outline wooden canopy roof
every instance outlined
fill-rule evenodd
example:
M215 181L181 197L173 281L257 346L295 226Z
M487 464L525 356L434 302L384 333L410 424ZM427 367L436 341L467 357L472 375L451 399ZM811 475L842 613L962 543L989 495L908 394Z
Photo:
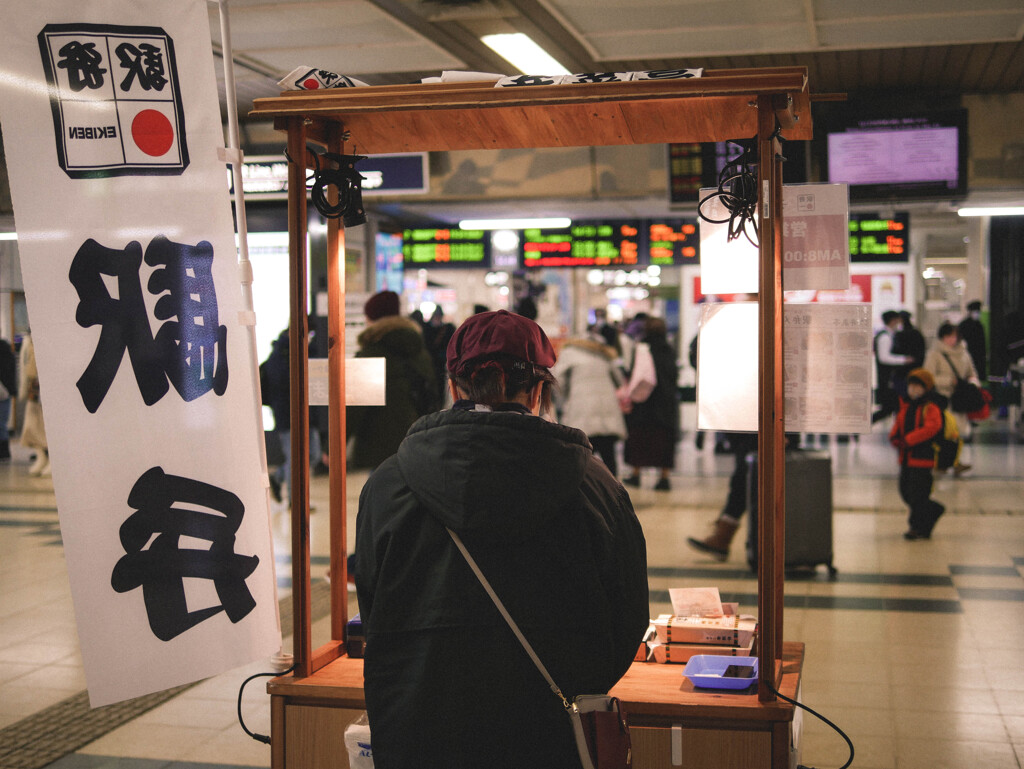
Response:
M285 129L288 117L309 118L308 138L326 144L326 123L335 123L349 132L355 151L361 154L426 151L647 144L652 143L720 141L753 137L758 133L757 96L771 96L786 139L810 140L812 131L806 67L770 69L707 70L701 78L515 87L496 87L490 82L446 83L332 89L325 91L289 91L279 97L256 99L251 118L274 118L278 128Z

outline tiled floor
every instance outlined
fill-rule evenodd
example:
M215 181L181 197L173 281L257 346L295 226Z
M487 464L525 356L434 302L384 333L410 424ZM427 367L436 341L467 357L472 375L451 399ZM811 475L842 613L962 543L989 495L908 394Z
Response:
M1004 421L987 424L968 451L975 469L964 478L941 477L935 495L949 508L930 541L904 542L905 512L896 490L894 456L880 431L854 442L826 444L833 457L835 582L821 568L814 578L786 582L785 637L807 643L802 700L841 726L854 741L858 769L1018 769L1024 765L1024 506L1024 446L1012 438ZM262 662L206 680L160 702L139 701L120 723L112 714L83 715L83 678L51 481L28 476L29 456L19 448L14 461L0 469L0 766L70 769L193 769L209 766L267 767L270 748L247 737L236 721L235 706L239 685L249 674L269 669ZM703 535L724 499L732 458L713 454L712 441L699 453L687 435L669 493L652 491L653 477L631 495L648 538L652 615L667 611L669 587L714 585L748 611L755 610L756 583L737 544L725 565L700 556L685 546L686 536ZM847 759L846 743L825 725L808 715L803 719L802 762L810 767L838 767ZM313 499L318 511L311 517L314 580L323 581L328 553L326 479L314 478ZM262 678L248 686L242 712L251 731L269 732L269 708ZM283 598L288 594L289 523L285 513L272 516ZM349 543L353 543L356 498L366 475L350 475ZM314 627L314 644L328 639L328 622L321 618ZM56 754L44 759L33 747L42 735Z

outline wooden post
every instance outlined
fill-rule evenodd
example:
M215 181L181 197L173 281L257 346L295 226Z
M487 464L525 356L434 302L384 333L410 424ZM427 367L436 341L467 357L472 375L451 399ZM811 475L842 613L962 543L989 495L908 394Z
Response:
M288 180L290 286L289 366L290 370L291 466L290 489L292 548L293 652L296 678L308 677L312 671L309 533L309 466L308 337L306 253L307 218L306 193L306 129L304 117L289 118L287 146L290 157Z
M345 342L345 234L339 218L329 218L327 234L329 418L329 484L331 584L331 640L344 641L347 621L348 598L347 585L346 477ZM328 126L328 152L343 154L342 127L333 120ZM337 203L337 190L332 188L330 192L330 202Z
M776 660L781 659L783 627L785 476L782 365L782 311L781 230L782 190L780 164L776 159L779 144L773 137L776 125L773 96L758 96L759 208L760 222L759 233L760 255L759 291L759 353L760 367L759 400L758 479L759 540L758 570L759 644L759 700L774 701L775 696L766 684L777 687L775 678Z

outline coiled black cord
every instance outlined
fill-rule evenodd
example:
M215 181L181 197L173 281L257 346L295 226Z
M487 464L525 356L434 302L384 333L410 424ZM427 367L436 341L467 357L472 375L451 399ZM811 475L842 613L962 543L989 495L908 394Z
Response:
M757 223L754 217L756 212L758 199L756 166L757 162L757 137L750 140L731 140L727 142L741 148L741 154L727 163L720 172L717 189L701 201L698 207L698 215L707 222L719 224L728 223L727 241L733 241L743 234L753 246L758 247ZM718 219L708 216L703 207L717 198L728 213L726 218Z
M842 729L830 720L809 707L793 699L789 698L782 694L766 682L766 687L774 694L781 699L810 713L825 723L838 733L847 743L849 750L849 755L848 760L839 769L846 769L851 766L854 758L854 747L852 742ZM808 769L801 765L797 769Z
M361 209L361 182L363 178L355 168L355 164L365 156L351 155L340 155L333 153L325 153L321 156L338 164L338 168L322 167L318 156L311 193L311 201L324 218L341 218ZM332 205L327 198L327 188L334 186L338 192L338 203Z
M307 147L307 152L312 159L314 167L312 173L306 177L306 183L310 190L311 201L319 213L326 218L345 218L348 227L365 221L361 195L361 184L363 177L355 168L355 164L366 157L357 155L342 155L326 152L320 155ZM338 203L331 204L327 195L329 187L335 187L338 193ZM331 167L330 163L322 162L322 157L337 164L337 168ZM285 149L285 156L291 162L295 162Z
M258 673L253 675L246 679L240 686L237 701L237 715L239 723L246 734L255 740L265 744L271 744L271 739L269 736L255 733L248 729L244 721L242 713L242 700L244 689L249 682L259 677L276 677L286 675L294 670L294 665L282 672Z
M728 223L727 241L732 241L744 235L754 247L759 247L758 225L755 218L758 200L757 178L758 152L758 137L747 140L729 140L729 143L741 148L741 153L723 167L719 175L717 189L698 204L698 215L707 222L719 224ZM718 199L729 214L727 218L715 219L705 214L703 206L713 199ZM770 139L781 138L781 126L776 120L776 127Z

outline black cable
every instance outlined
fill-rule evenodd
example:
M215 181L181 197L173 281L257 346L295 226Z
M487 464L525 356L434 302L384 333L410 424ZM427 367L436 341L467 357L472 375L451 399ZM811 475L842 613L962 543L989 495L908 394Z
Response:
M345 226L356 226L365 222L365 214L362 203L361 192L362 175L355 169L355 164L366 157L357 155L343 155L335 153L325 152L321 155L307 146L306 150L313 160L312 174L306 177L306 185L310 190L311 201L319 213L326 218L343 219ZM332 205L328 198L328 187L334 187L338 194L338 202ZM295 162L285 149L285 156L291 162ZM327 160L338 165L335 169Z
M707 222L719 224L728 223L727 242L737 239L742 233L755 248L759 246L758 226L755 218L758 200L757 177L758 151L758 136L748 140L731 140L727 142L741 148L741 154L727 163L719 174L717 190L698 204L698 215ZM723 206L730 214L727 219L714 219L706 215L702 209L707 202L717 197ZM776 119L775 128L768 140L781 139L781 123Z
M736 240L743 233L753 246L758 247L757 223L754 218L758 202L756 166L757 160L757 137L749 140L731 140L727 142L741 148L741 154L723 166L719 176L717 189L698 204L698 215L707 222L719 224L729 223L727 241ZM715 219L705 214L702 208L712 199L720 199L721 204L730 213L726 219Z
M294 670L294 665L282 672L258 673L253 675L246 679L241 685L239 689L237 704L237 715L239 723L246 734L255 740L265 744L271 744L271 738L266 735L257 734L248 729L244 721L242 713L242 700L244 689L249 682L259 677L276 677L286 675Z
M811 708L793 699L791 699L782 694L773 687L769 683L765 682L766 687L774 694L781 699L810 713L825 723L838 733L846 742L849 748L849 755L848 760L839 769L846 769L852 764L854 757L854 745L850 739L841 728L831 721ZM801 765L797 769L808 769Z

